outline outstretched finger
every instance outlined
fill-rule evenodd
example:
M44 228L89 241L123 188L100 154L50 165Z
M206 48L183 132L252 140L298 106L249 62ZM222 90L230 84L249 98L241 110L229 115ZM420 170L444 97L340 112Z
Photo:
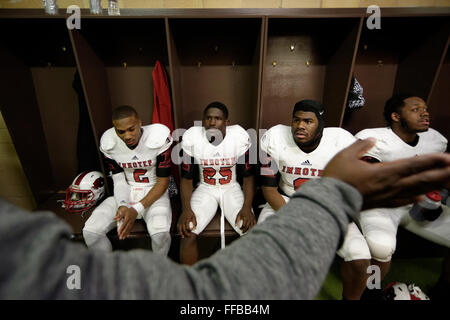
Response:
M257 218L253 217L250 222L249 229L256 225L256 219Z
M423 155L410 158L403 159L391 162L382 163L380 166L384 172L388 173L390 172L394 175L398 177L402 177L413 176L419 173L424 172L431 170L443 168L450 167L450 155L442 153L434 153L432 154ZM419 176L415 178L419 178Z
M133 227L134 224L131 220L127 225L126 229L123 232L123 239L128 238L128 237L131 233L131 231Z
M122 223L119 230L118 231L119 240L123 240L124 238L124 230L125 230L128 223L128 220L123 218Z
M180 223L177 225L178 232L182 238L184 238L183 225L184 224Z
M449 189L450 183L450 167L444 167L425 171L415 174L397 179L394 183L386 188L378 194L365 199L363 207L366 209L373 207L396 207L414 202L416 200L422 195L433 190L438 190L444 187Z
M237 225L241 230L244 234L248 229L249 227L249 223L248 219L244 218L241 219L242 223L240 224L238 223Z
M405 177L401 179L396 183L396 187L401 188L404 193L416 195L422 194L431 191L445 187L449 187L450 183L450 167L443 168L438 168L425 171L414 174L410 176Z
M191 229L190 227L192 222L189 220L188 220L183 224L182 231L183 229L183 234L185 237L189 237L191 234Z

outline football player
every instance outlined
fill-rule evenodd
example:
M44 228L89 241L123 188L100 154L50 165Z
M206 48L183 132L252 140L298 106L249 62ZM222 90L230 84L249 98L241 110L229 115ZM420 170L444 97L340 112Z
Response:
M182 212L177 225L179 233L182 237L180 247L180 261L185 264L194 264L198 259L197 237L214 217L219 206L222 213L221 221L222 249L224 245L224 216L239 235L245 234L256 222L252 209L254 190L253 166L249 162L250 137L244 129L238 125L229 125L227 106L220 102L212 102L203 111L203 126L193 126L183 134L181 145L183 153L183 161L181 173L181 184ZM192 178L197 174L200 180L198 187L194 190ZM242 189L237 178L238 173L243 177Z
M322 286L335 256L335 248L347 229L348 222L362 209L403 205L412 202L415 196L439 187L450 187L450 155L439 153L419 156L381 164L370 164L360 160L361 156L375 144L375 139L370 138L356 142L335 156L328 164L321 179L315 179L305 183L279 211L277 219L269 218L247 235L238 239L230 250L224 250L193 266L180 268L177 263L146 250L138 250L107 254L86 249L70 240L71 228L50 212L36 212L31 214L0 199L0 254L2 258L0 266L0 299L139 299L156 300L179 299L253 300L258 299L314 299Z
M101 137L100 148L106 159L107 169L112 176L114 187L114 196L107 198L95 209L83 228L83 236L88 247L111 252L112 246L106 235L112 229L117 225L119 239L122 240L128 237L136 219L144 219L151 238L152 250L163 255L167 255L171 244L170 230L172 215L171 207L167 189L169 181L171 161L170 156L170 148L172 141L169 128L161 124L143 125L135 109L130 106L119 106L113 110L112 117L113 127L107 130Z
M343 299L376 299L377 294L372 294L377 291L366 290L366 283L369 276L367 269L371 263L380 266L382 281L390 268L391 259L396 247L396 235L399 224L400 225L424 238L444 246L450 247L450 215L445 211L434 221L419 223L412 220L409 214L412 205L392 209L380 208L362 211L359 218L360 231L357 227L347 233L342 249L339 253L345 260L341 269L343 280ZM438 132L430 127L430 116L426 103L419 97L408 95L395 95L386 102L384 112L384 118L389 126L381 128L366 129L357 133L356 137L362 139L373 137L377 140L376 145L365 155L363 159L370 162L385 162L435 152L445 152L447 147L447 139ZM371 256L361 259L361 251L367 252L369 248ZM366 241L354 240L360 238L361 231L364 236Z
M322 103L312 100L303 100L296 103L293 109L291 126L277 125L269 129L260 139L260 146L263 156L261 170L260 169L263 194L267 202L259 216L257 223L261 223L288 202L290 197L302 184L310 179L315 179L320 177L326 165L337 153L351 144L356 140L353 135L341 128L324 128L324 121L323 117L324 109Z

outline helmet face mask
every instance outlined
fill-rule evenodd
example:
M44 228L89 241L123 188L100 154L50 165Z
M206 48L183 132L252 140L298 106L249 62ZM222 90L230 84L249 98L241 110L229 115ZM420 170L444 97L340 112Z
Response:
M71 186L66 190L66 199L64 203L67 211L72 212L79 212L87 210L91 208L95 204L94 193L90 190L80 190Z
M66 195L64 203L65 210L72 213L83 212L93 207L103 196L105 192L104 187L104 179L102 173L95 171L80 173L74 180L72 184L66 190Z

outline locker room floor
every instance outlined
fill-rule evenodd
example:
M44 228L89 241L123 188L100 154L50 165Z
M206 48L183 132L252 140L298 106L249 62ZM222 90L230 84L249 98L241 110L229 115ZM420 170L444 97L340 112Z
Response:
M441 272L442 258L394 258L390 271L382 283L383 288L390 282L398 281L408 284L414 283L418 286L427 294L431 288L437 281ZM324 283L316 299L317 300L342 300L342 283L340 275L340 262L336 259L332 265Z
M409 284L413 283L420 287L424 293L428 294L430 289L435 285L441 273L443 257L446 255L446 248L434 244L421 238L402 228L399 228L397 236L397 249L393 256L391 268L385 279L382 283L383 288L391 282L397 281ZM340 258L336 258L331 267L322 288L316 298L318 300L342 300L342 282L340 274Z

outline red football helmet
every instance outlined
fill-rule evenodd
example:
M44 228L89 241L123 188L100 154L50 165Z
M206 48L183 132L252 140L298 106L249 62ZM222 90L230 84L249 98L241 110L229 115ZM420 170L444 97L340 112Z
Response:
M88 210L98 202L105 194L104 177L102 173L97 171L91 171L87 172L84 172L78 175L70 186L66 189L66 197L64 203L65 209L70 212L82 212Z
M386 286L385 291L386 299L389 300L430 300L426 294L422 292L420 288L414 284L406 285L405 283L397 282L391 282Z

